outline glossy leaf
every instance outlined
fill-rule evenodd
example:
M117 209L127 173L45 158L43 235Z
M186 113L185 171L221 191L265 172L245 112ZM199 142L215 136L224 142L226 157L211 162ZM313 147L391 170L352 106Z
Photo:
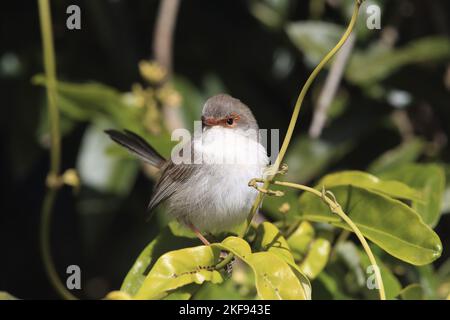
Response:
M254 243L256 250L261 251L266 251L271 252L277 255L285 261L292 269L301 283L305 291L308 298L309 299L311 295L311 285L309 280L300 267L296 263L288 244L284 237L281 234L277 227L271 223L267 222L262 222L258 227L257 231L257 235Z
M179 249L194 245L198 245L198 239L193 239L186 235L178 235L169 227L165 227L161 232L141 253L126 276L120 290L132 295L136 294L141 287L149 271L158 259L160 257L165 253L170 251Z
M383 195L352 186L338 186L330 188L344 211L352 220L366 237L392 255L404 261L417 265L427 264L435 260L440 256L442 249L441 241L431 228L425 224L416 212L401 202ZM303 211L299 216L291 218L300 218L313 221L326 222L349 230L348 226L336 215L331 212L329 207L319 198L309 193L304 193L300 198L300 207Z
M318 238L313 240L308 251L307 255L300 265L300 270L310 279L314 279L320 274L327 264L331 248L330 240L323 238Z
M394 180L382 180L375 176L365 172L359 171L343 171L327 175L319 181L318 186L323 186L326 188L345 185L351 185L372 191L378 192L394 198L411 200L424 201L421 193L405 184Z
M229 237L220 244L213 244L215 246L233 253L248 265L253 270L258 296L262 299L274 299L278 300L283 299L307 299L309 298L302 284L290 266L278 255L272 252L263 252L251 253L250 247L246 241L236 237Z
M387 179L394 179L403 182L416 189L421 191L423 195L424 201L413 201L412 208L420 214L425 223L433 227L438 222L441 212L442 202L445 186L445 173L441 166L433 164L408 164L383 173L380 176Z
M303 260L306 255L310 245L313 240L315 235L315 231L312 225L308 221L303 221L293 233L288 237L287 241L295 260L300 261L298 260Z
M209 246L199 246L197 247L187 248L168 252L159 258L145 279L134 297L136 299L143 299L147 300L164 298L170 291L192 283L201 284L206 281L210 281L213 283L221 283L223 278L220 272L214 269L219 260L220 251L218 248Z
M285 239L276 226L268 222L263 222L258 226L257 231L257 236L254 242L254 246L256 251L268 251L280 256L283 260L287 261L294 262L294 259L290 251L289 245Z

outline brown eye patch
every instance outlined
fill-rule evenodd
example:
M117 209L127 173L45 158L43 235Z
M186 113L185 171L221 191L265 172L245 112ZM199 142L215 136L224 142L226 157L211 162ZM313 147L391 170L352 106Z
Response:
M231 128L236 126L238 121L240 120L240 116L238 114L234 113L233 113L228 116L223 118L219 121L222 126Z

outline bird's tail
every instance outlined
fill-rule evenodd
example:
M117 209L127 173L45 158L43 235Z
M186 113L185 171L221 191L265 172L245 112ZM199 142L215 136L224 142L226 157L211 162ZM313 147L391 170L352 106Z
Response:
M105 130L105 133L108 134L111 139L128 150L132 154L137 156L144 161L160 169L164 164L166 160L150 145L140 136L128 130L124 130L123 132L116 130Z

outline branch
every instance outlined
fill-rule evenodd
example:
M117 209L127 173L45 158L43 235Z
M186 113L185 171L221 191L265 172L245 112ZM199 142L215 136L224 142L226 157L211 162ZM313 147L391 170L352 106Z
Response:
M172 60L173 42L173 37L180 0L162 0L159 7L153 41L153 52L154 58L159 66L161 66L165 71L165 76L161 83L162 85L171 78L173 66ZM174 108L173 106L163 105L164 118L168 129L172 130L183 127L183 122L178 108Z
M50 123L51 140L50 155L50 171L47 177L47 185L48 189L43 204L41 216L40 244L42 257L47 274L53 286L62 297L66 299L72 300L77 298L68 291L59 278L51 257L50 250L50 229L51 215L57 193L62 184L58 181L64 181L64 177L59 175L60 171L60 159L61 141L59 127L59 114L56 101L57 97L56 87L57 83L52 31L51 26L51 16L49 2L48 0L39 0L38 3L43 47L44 65L46 80L46 90L47 94Z
M310 187L298 184L288 182L272 181L271 183L275 185L289 187L309 192L315 195L323 200L329 207L331 211L339 216L350 228L356 235L361 243L371 263L374 268L375 273L376 281L378 285L380 300L386 300L385 291L379 267L378 266L374 256L366 240L360 230L342 209L338 203L334 195L329 191L322 190L322 192ZM260 180L255 182L261 182Z
M353 32L348 38L347 42L343 46L340 52L336 56L336 58L330 69L324 85L321 91L314 113L312 122L309 131L309 136L313 138L317 138L320 136L326 121L328 110L335 95L342 77L345 66L349 58L355 43L356 38Z
M153 41L153 50L154 58L158 64L164 68L167 72L167 76L168 78L172 71L172 52L173 34L180 1L178 0L162 0L159 7Z

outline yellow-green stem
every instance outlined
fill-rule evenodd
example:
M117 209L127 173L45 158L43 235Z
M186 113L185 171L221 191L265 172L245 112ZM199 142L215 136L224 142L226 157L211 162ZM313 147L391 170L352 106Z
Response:
M68 300L73 300L77 299L64 285L61 281L58 275L52 259L50 248L50 235L51 215L57 193L57 189L48 189L48 191L43 202L41 223L40 238L40 243L41 253L45 269L51 283L61 297Z
M46 88L48 103L51 139L51 153L50 174L58 175L60 170L60 150L61 146L59 130L59 115L56 102L57 98L56 83L56 72L51 21L51 14L48 0L39 0L39 11L41 31L43 46L44 65L46 81Z
M374 256L367 242L357 226L354 223L345 213L340 206L335 203L334 199L329 198L319 191L313 188L306 186L298 184L287 182L274 181L272 184L282 186L294 188L305 191L309 192L319 197L328 204L329 207L334 209L332 211L338 215L350 228L356 235L361 243L371 263L374 268L376 280L378 286L380 298L382 300L386 300L386 297L383 283L380 271Z
M60 159L61 141L59 127L59 116L57 104L56 77L56 72L51 21L51 16L49 2L48 0L39 0L38 2L41 32L43 46L44 66L47 86L46 87L49 115L51 141L50 154L50 167L49 176L54 178L59 176L60 168ZM58 187L55 185L49 185L42 207L40 237L40 244L42 257L46 271L52 285L63 298L68 299L77 299L64 285L61 281L52 260L50 252L50 232L51 218Z
M313 71L303 86L296 102L286 135L285 137L279 153L273 166L273 175L268 176L263 186L264 189L267 189L278 171L283 160L292 137L302 104L308 90L318 74L328 62L343 45L351 33L355 25L362 0L356 0L354 10L348 26L344 34L336 45L320 62ZM260 192L254 202L247 219L247 228L242 236L243 236L247 233L254 216L261 204L264 197L264 194Z

